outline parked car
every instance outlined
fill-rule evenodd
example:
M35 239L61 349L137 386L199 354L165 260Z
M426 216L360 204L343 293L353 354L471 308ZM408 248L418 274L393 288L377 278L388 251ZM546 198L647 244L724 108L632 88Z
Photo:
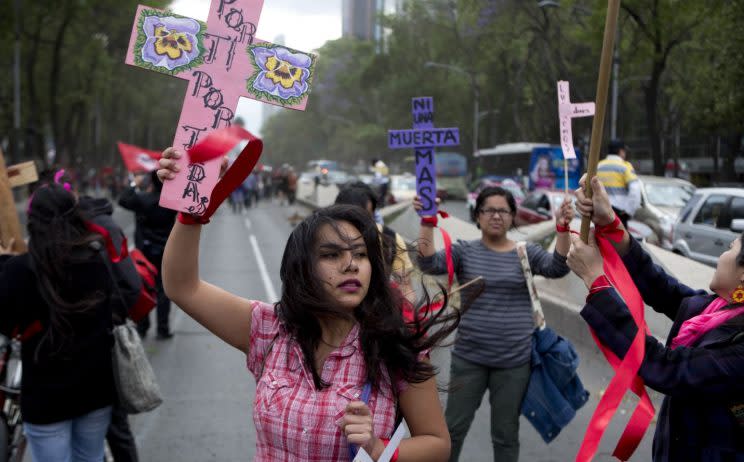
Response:
M744 228L744 190L736 188L702 188L697 190L680 213L679 218L674 227L673 238L673 251L695 260L716 267L720 255L725 251L733 240L740 236Z
M565 195L565 191L561 190L536 190L529 193L518 207L515 219L515 225L520 226L529 225L549 220L554 220L556 215L564 200ZM569 190L572 200L576 200L573 192Z
M633 220L645 224L649 229L644 237L648 242L662 247L668 250L672 249L672 238L673 228L680 211L688 202L696 190L695 186L683 179L641 175L639 177L641 184L641 205L634 215ZM631 233L634 228L641 228L629 222Z
M338 170L331 170L326 173L326 179L323 184L333 184L340 188L341 188L350 183L357 181L356 177L344 171Z
M404 201L409 201L413 199L416 194L416 177L409 173L401 175L392 175L390 178L390 184L389 195L391 203L398 203Z
M517 182L509 178L506 178L494 176L485 176L471 184L470 191L467 195L466 201L470 217L472 221L475 221L474 211L477 198L481 191L487 187L499 186L511 192L515 199L517 206L522 203L525 197L525 193L524 192Z

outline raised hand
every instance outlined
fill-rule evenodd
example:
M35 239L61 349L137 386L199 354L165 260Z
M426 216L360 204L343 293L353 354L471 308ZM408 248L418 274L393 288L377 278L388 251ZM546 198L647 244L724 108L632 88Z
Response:
M177 173L180 172L180 168L177 164L177 160L182 157L183 153L173 147L168 147L162 152L162 157L159 161L160 169L157 170L157 175L161 182L174 179ZM228 164L228 159L225 155L222 160L220 174L220 179L227 170Z
M615 214L613 210L607 193L602 183L596 176L592 178L591 184L592 190L592 198L587 198L583 189L586 184L586 174L580 180L581 187L576 190L576 205L577 209L582 216L590 218L597 226L604 226L613 222L615 218Z

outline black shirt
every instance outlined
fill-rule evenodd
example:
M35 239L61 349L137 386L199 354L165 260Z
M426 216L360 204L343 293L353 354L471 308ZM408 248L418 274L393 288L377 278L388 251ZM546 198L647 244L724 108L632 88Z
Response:
M111 334L110 277L102 258L91 251L90 258L85 262L69 264L68 281L62 289L65 300L78 300L95 290L103 291L103 300L89 309L68 316L70 333L50 335L49 322L51 308L41 296L29 253L0 261L0 332L8 337L16 325L22 331L35 321L40 321L43 327L42 331L26 341L22 347L22 372L21 411L25 422L36 424L49 424L78 417L114 403L115 393L111 356L113 338Z

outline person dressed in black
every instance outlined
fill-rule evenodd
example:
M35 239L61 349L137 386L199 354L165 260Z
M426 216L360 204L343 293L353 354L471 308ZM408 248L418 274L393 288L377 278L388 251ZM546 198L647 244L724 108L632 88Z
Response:
M131 257L127 257L118 262L112 264L112 270L122 298L116 297L111 298L113 324L118 325L125 322L128 309L135 304L140 293L142 281L132 261ZM111 420L106 436L108 444L115 462L139 462L136 443L129 424L128 415L118 404L115 399L112 407ZM80 209L91 222L105 229L111 237L114 247L118 252L124 242L124 234L121 228L113 219L113 205L107 198L95 198L88 196L79 197L78 204Z
M155 170L148 175L136 177L134 186L124 191L119 200L119 205L134 212L136 217L135 244L145 256L158 269L157 284L157 339L167 339L173 336L169 324L169 319L171 300L166 296L163 286L161 273L163 252L167 240L176 218L176 211L159 207L159 201L162 188L162 184L158 179ZM141 336L145 336L150 327L149 315L138 323L137 328Z
M22 392L21 409L24 429L33 459L39 461L101 461L104 455L104 440L111 418L112 406L116 400L111 350L114 342L111 332L113 307L111 295L114 283L105 263L101 236L89 228L86 217L73 194L60 184L50 183L37 188L28 207L28 253L14 256L0 255L0 332L8 337L15 328L27 333L34 324L37 330L24 341L22 349ZM7 243L0 243L0 254L5 254Z

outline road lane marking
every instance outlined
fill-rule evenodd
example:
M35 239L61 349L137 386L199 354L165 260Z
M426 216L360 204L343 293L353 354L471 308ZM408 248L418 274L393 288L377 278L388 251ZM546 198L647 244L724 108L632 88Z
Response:
M250 229L252 224L251 223L250 219L247 217L244 218L244 223L247 229Z
M279 301L275 290L273 286L266 267L265 262L257 242L255 235L251 234L249 238L254 251L258 267L261 274L261 278L264 285L268 297L267 302L272 303Z

